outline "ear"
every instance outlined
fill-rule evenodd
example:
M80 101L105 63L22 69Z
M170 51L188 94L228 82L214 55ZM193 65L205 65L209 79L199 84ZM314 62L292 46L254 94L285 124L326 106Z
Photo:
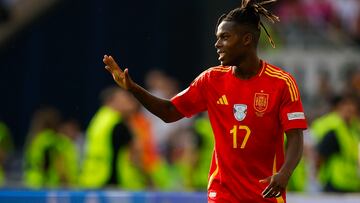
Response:
M251 33L247 33L243 36L242 41L243 39L243 45L246 46L250 46L248 45L252 44L254 37Z

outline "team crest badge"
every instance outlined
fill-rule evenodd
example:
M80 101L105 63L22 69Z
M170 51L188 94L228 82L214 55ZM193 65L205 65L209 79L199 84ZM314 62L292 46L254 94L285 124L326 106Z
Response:
M234 116L237 121L241 121L245 119L247 111L247 105L243 104L234 104L233 108Z
M258 112L263 112L267 109L268 105L269 94L261 93L255 93L254 100L254 109Z

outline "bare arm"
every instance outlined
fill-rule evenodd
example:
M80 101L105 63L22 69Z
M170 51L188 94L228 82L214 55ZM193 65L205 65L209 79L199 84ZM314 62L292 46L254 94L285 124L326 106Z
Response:
M115 82L121 87L126 90L130 91L138 100L142 105L152 113L160 118L167 123L176 121L184 117L175 107L170 100L160 98L156 97L140 86L133 81L130 77L127 68L123 72L112 57L105 55L103 61L106 65L105 68L111 73L113 77Z
M140 86L134 83L134 86L130 89L129 89L136 98L142 103L144 107L167 123L176 121L184 117L175 107L170 100L164 99L159 98L154 96L150 93Z
M259 181L262 182L269 182L269 185L265 189L262 194L266 198L278 197L281 193L285 191L289 180L291 175L299 162L302 156L303 148L303 129L292 129L286 132L287 140L287 148L285 156L285 161L279 172L270 177Z
M299 162L302 156L303 150L303 130L301 129L293 129L286 132L287 140L287 148L285 156L285 162L281 168L279 172L279 173L283 173L290 178L291 175L294 170Z

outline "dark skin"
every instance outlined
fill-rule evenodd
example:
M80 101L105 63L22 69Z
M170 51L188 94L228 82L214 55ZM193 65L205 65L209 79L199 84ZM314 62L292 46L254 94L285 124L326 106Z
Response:
M257 54L257 47L258 37L245 26L242 26L230 21L223 21L218 26L216 34L217 39L215 46L219 55L219 60L223 66L234 66L234 75L239 78L246 80L256 75L261 67L261 62ZM122 71L111 56L105 55L103 61L106 65L105 67L112 75L116 83L121 87L129 91L151 112L166 122L174 122L184 117L175 107L170 100L162 99L154 96L134 82L130 77L127 69ZM278 172L260 180L261 183L268 184L262 193L263 198L271 198L280 196L285 190L289 179L291 175L301 158L303 149L303 134L301 129L291 129L286 132L288 145L284 164Z
M235 72L235 76L241 79L248 79L252 77L257 74L261 66L260 60L257 55L255 42L253 34L246 31L246 26L240 26L234 22L224 21L219 24L216 34L217 40L215 46L219 55L218 61L219 60L223 66L234 66Z
M160 118L167 123L174 122L184 117L175 107L170 100L160 98L156 97L140 86L133 81L130 77L127 68L123 71L121 70L113 58L110 56L105 55L103 61L106 65L105 67L112 75L116 83L122 88L129 91L139 100L142 105L152 113Z

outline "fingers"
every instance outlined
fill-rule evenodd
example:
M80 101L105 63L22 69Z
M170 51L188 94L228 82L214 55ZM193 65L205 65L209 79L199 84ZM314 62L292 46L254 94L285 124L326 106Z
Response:
M127 68L124 70L124 75L126 86L127 89L131 89L133 82L129 74L129 72Z
M126 81L129 81L130 79L129 72L128 74L128 70L127 67L124 71L124 73Z
M109 66L105 66L105 69L111 73L112 73L112 72Z
M122 72L120 68L112 56L104 55L103 61L106 65L105 68L109 71L113 73L115 71L120 70L118 71Z
M273 192L273 187L269 185L270 186L268 186L263 190L262 195L264 198L269 198L272 194L274 191Z
M103 62L104 62L106 66L105 65L105 69L113 75L114 79L118 79L122 77L123 77L123 72L119 67L118 65L112 57L113 56L104 55Z
M104 55L103 62L107 65L111 67L116 66L118 66L116 62L115 61L112 56L110 56Z
M129 75L128 70L129 69L126 69L123 71L119 68L118 64L117 64L112 56L104 55L103 61L105 64L105 69L112 74L114 81L121 87L127 90L128 90L132 83L132 81Z
M265 198L270 198L277 197L281 196L281 192L279 187L277 186L271 186L270 188L270 185L262 192L262 196Z
M269 183L270 182L272 177L271 176L264 179L259 180L260 183Z
M261 183L269 183L269 185L263 190L262 194L263 198L270 198L277 197L281 196L281 188L278 184L274 183L277 182L273 180L273 176L271 176L269 177L258 181Z

